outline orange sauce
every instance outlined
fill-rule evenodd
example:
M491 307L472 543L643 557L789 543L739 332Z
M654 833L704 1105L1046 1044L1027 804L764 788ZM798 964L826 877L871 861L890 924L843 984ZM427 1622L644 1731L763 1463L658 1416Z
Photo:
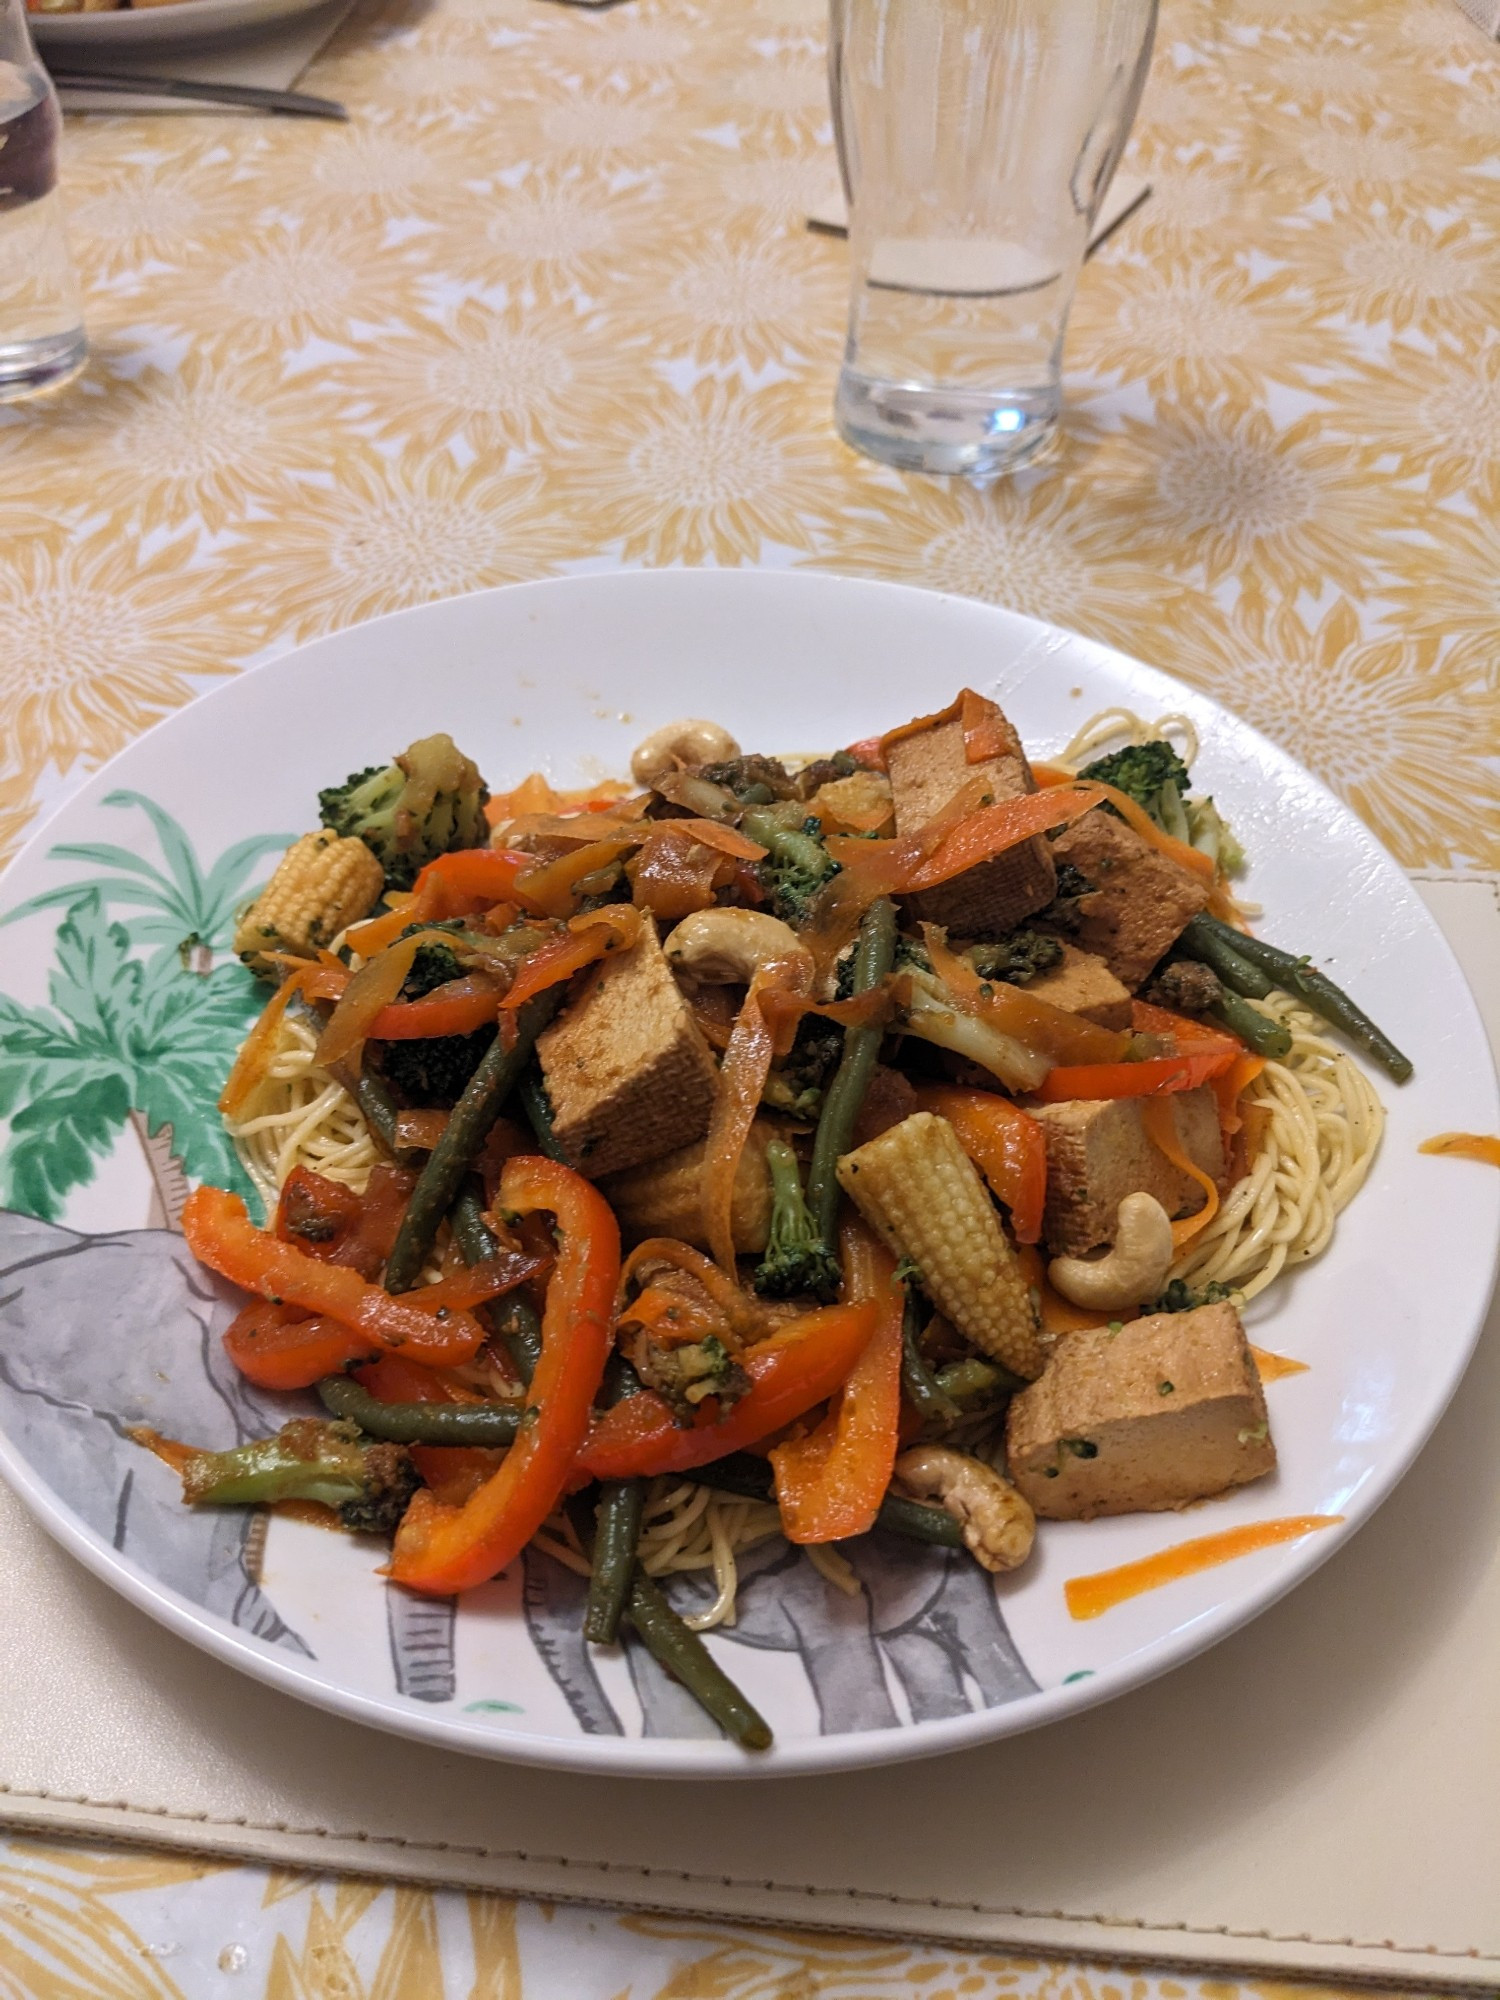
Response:
M1067 1580L1064 1599L1074 1620L1091 1620L1136 1595L1270 1546L1299 1539L1343 1520L1342 1516L1303 1515L1260 1522L1187 1541L1157 1554L1113 1569Z
M1451 1132L1438 1135L1421 1143L1417 1149L1425 1154L1466 1158L1500 1167L1500 1137L1460 1132Z
M131 1428L127 1434L133 1442L150 1451L180 1475L189 1461L196 1455L191 1447L165 1437L147 1425Z
M1252 1345L1250 1350L1263 1384L1302 1372L1307 1372L1310 1365L1295 1359L1277 1354Z

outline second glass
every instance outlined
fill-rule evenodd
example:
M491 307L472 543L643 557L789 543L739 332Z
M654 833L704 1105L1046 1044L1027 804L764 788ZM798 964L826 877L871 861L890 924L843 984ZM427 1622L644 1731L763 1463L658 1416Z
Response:
M851 298L848 340L836 398L837 424L846 441L875 458L912 471L992 477L1036 458L1052 442L1061 406L1061 357L1066 320L1092 224L1130 131L1149 62L1157 0L831 0L830 68L834 120L849 207Z
M32 45L22 0L0 0L0 403L61 385L79 372L88 356L79 293L66 239L57 184L60 116L55 90Z

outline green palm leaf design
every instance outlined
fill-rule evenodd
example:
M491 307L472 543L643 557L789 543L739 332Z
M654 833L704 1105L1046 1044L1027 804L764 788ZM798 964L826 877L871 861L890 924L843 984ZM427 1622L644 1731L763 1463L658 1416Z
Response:
M128 1124L141 1135L160 1194L162 1158L192 1176L254 1196L216 1110L224 1075L263 998L257 984L237 961L215 964L214 954L229 949L237 909L255 894L258 863L288 845L289 835L255 835L233 844L205 869L180 824L156 802L133 790L108 793L103 804L145 814L165 865L109 842L58 843L47 858L87 872L42 892L1 916L0 925L46 910L60 910L46 1007L30 1007L0 994L0 1118L9 1121L0 1161L0 1200L49 1220L58 1220L71 1193L90 1182Z

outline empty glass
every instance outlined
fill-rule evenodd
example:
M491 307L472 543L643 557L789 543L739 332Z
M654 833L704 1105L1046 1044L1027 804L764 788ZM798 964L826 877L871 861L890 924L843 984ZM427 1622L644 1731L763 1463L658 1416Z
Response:
M1035 458L1052 441L1061 405L1061 355L1066 320L1092 223L1130 131L1149 61L1157 0L832 0L830 64L834 119L849 206L851 297L849 331L835 405L838 427L849 444L898 467L932 473L999 474Z
M0 0L0 403L66 382L83 366L87 351L77 282L67 245L57 186L58 139L61 120L55 91L34 50L21 0Z

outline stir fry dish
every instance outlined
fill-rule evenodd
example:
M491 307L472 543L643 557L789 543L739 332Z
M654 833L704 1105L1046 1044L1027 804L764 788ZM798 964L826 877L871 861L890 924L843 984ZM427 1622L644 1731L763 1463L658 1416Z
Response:
M861 1588L839 1545L867 1533L908 1536L1006 1573L1027 1563L1040 1523L1179 1507L1267 1475L1277 1462L1265 1395L1239 1309L1289 1266L1320 1254L1379 1146L1382 1108L1347 1042L1400 1082L1411 1064L1312 961L1254 937L1230 887L1245 857L1212 800L1193 793L1194 734L1185 717L1098 716L1049 764L1033 763L996 703L967 689L948 707L809 762L748 753L710 722L669 724L636 749L631 784L563 794L538 774L498 797L446 734L320 793L320 826L294 842L239 925L235 948L272 990L228 1077L220 1107L266 1210L263 1225L235 1192L198 1187L182 1220L194 1256L249 1295L224 1343L247 1378L290 1399L280 1433L225 1453L152 1437L194 1505L315 1504L351 1532L388 1538L391 1588L448 1596L493 1579L532 1545L588 1577L587 1638L608 1647L629 1627L741 1745L764 1748L771 1732L702 1644L701 1631L734 1619L737 1553L776 1534L801 1548L835 1589ZM680 1616L662 1580L693 1569L713 1579L709 1609Z

